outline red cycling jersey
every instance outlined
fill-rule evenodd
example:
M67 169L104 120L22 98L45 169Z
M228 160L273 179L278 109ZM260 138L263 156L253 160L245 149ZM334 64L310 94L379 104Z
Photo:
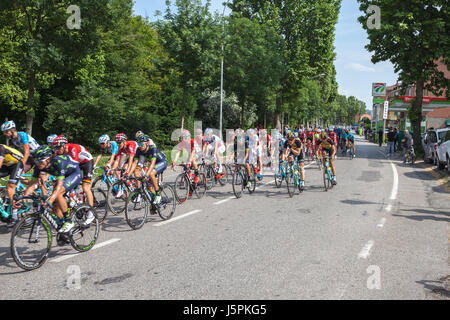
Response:
M124 154L128 155L132 158L135 154L138 146L136 141L127 141L126 144L125 148L121 149L118 150L117 157L119 157L119 158Z
M67 144L68 148L68 155L80 164L83 164L92 160L93 160L93 156L86 150L86 148L80 145L76 144Z

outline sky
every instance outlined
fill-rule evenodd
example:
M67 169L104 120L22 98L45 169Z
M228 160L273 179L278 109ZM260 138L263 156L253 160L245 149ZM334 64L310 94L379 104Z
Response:
M366 31L362 27L357 18L362 14L359 10L359 5L356 0L343 0L335 33L335 51L337 55L335 60L336 76L339 88L338 89L339 93L347 96L354 96L366 103L368 109L372 110L372 102L371 89L372 83L377 82L387 83L387 85L391 85L395 84L397 77L390 62L385 62L374 64L371 61L371 53L367 51L364 47L368 43ZM147 17L154 22L157 18L155 15L156 9L164 13L166 7L165 0L135 0L134 11L136 15L141 15ZM222 14L224 0L211 0L211 11L217 11ZM231 11L227 8L224 15L226 15Z

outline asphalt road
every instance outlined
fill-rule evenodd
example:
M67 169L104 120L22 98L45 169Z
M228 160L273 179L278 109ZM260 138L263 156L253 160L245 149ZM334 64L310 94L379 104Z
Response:
M57 247L55 240L49 260L38 270L25 272L17 266L11 256L9 247L10 235L4 225L0 226L0 287L3 299L315 299L449 299L449 245L450 197L421 166L404 166L399 159L387 159L382 148L357 138L357 159L340 158L336 161L338 185L328 192L323 190L322 175L314 163L306 168L306 191L289 199L286 186L276 189L271 175L266 175L253 195L246 194L240 199L234 199L231 186L217 187L208 192L204 198L188 200L185 204L179 205L172 219L162 225L160 218L153 216L141 230L131 231L123 216L109 216L103 225L97 245L89 252L75 255L71 246ZM174 173L169 172L168 181L174 180Z

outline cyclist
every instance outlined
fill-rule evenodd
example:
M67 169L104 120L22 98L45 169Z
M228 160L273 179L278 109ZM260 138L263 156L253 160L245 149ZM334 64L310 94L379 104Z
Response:
M219 175L223 175L223 170L221 160L221 156L225 151L225 145L222 140L219 136L213 134L213 130L211 128L207 128L204 133L205 137L202 153L206 157L210 151L210 155L214 160L214 164L218 163L219 167L218 171Z
M116 156L118 152L118 146L117 142L113 141L110 141L110 137L106 134L105 134L100 137L98 141L100 145L100 150L98 155L95 160L94 165L94 167L97 167L98 162L100 161L103 155L103 153L111 153L110 159L106 162L105 166L106 168L110 168L114 162Z
M86 196L87 202L93 208L94 202L91 187L93 173L94 163L92 155L83 146L78 144L68 143L67 139L64 135L60 135L53 140L53 148L56 155L68 155L75 161L79 164L79 167L82 172L82 187L83 191Z
M56 215L56 221L58 225L58 233L68 233L74 226L70 219L70 215L68 213L68 206L64 196L66 192L74 190L81 182L81 172L78 163L69 156L61 155L53 155L51 148L45 145L38 148L33 154L32 156L36 165L33 175L33 180L26 190L25 195L31 194L34 190L41 172L45 172L54 175L56 178L56 183L52 195L45 201L46 205L52 207L54 215ZM94 220L94 215L89 210L89 215L85 223L88 224Z
M356 153L355 146L355 138L354 134L350 132L347 130L345 130L346 134L347 142L347 149L349 150L350 146L352 148L353 152L353 158L354 158Z
M180 155L183 149L189 153L187 164L188 167L192 167L194 170L194 182L197 183L200 181L197 162L200 159L202 159L202 151L200 146L198 142L201 138L196 137L195 139L191 138L191 134L188 130L184 129L181 134L182 139L178 144L177 148L177 152L171 164L171 169L175 166Z
M300 168L301 174L300 186L301 190L304 190L305 184L305 179L304 160L303 145L299 138L293 133L289 133L288 138L284 146L285 151L284 152L284 160L287 157L289 163L291 164L294 162L294 158L298 163Z
M156 145L152 139L147 135L147 136L141 131L137 131L135 135L135 137L136 141L140 141L137 139L144 136L146 136L148 139L147 143L151 146L155 146L156 148Z
M236 164L244 164L246 174L245 178L246 180L246 184L244 180L244 183L248 189L251 187L250 176L251 178L251 169L249 163L250 150L249 145L249 138L242 129L236 129L236 135L234 141L234 160Z
M0 144L0 178L4 177L9 176L9 180L6 189L6 194L9 200L9 204L14 204L13 197L14 196L17 184L23 171L23 154L19 151L15 149L2 144ZM10 220L7 226L9 228L14 226L17 222L17 210L13 209L11 213ZM2 219L7 217L2 217Z
M257 165L259 170L257 177L260 179L262 178L262 160L261 162L262 148L258 135L256 133L255 129L249 129L247 132L249 139L249 144L250 152L249 161L250 163L254 163L254 159L256 158Z
M130 172L135 172L135 169L138 167L142 169L146 160L150 160L150 165L148 169L144 172L145 179L150 179L153 186L150 191L152 192L155 205L161 203L161 196L159 188L157 179L157 175L162 173L167 168L167 164L166 157L154 144L149 144L150 138L146 135L140 135L137 139L138 145L138 149L134 156L134 161Z
M124 171L125 176L132 171L130 171L133 162L134 156L137 150L137 146L138 146L136 141L128 141L127 137L124 133L120 133L115 136L115 139L118 145L118 150L112 169L118 171L125 167L125 162L127 162L127 166L125 168L125 173ZM121 177L120 172L118 172L118 177ZM119 197L121 194L116 195ZM128 162L126 161L128 156Z
M23 157L22 161L24 165L24 173L28 172L32 167L34 165L30 156L31 152L35 151L39 146L35 139L25 132L20 131L20 132L17 131L14 121L7 121L2 125L1 129L7 140L9 140L10 144L16 148L23 151Z
M325 169L325 158L327 153L328 153L330 164L332 170L333 178L332 176L332 181L333 185L337 185L336 174L336 169L334 163L334 157L337 151L336 146L331 138L327 136L326 132L322 132L322 134L316 145L317 151L321 146L323 155L322 159L324 167Z

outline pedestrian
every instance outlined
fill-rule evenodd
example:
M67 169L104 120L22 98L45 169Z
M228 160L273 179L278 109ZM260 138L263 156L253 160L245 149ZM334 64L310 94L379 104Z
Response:
M381 148L383 141L383 130L380 128L378 132L379 147L380 146Z
M397 152L397 148L398 136L398 130L396 126L394 129L394 141L395 139L394 148L394 153Z
M395 152L396 151L394 151L396 139L395 141L395 134L391 126L387 135L387 150L388 148L387 155L390 156Z
M409 152L413 145L413 139L408 130L405 129L404 132L404 138L402 139L403 157L403 163L406 163L406 156L408 152Z

